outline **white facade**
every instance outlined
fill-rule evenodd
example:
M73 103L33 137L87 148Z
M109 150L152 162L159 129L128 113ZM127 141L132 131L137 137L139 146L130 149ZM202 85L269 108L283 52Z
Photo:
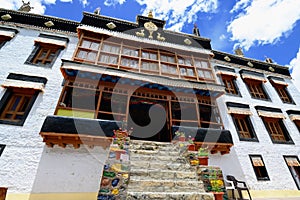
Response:
M55 33L33 27L22 27L22 25L2 25L0 26L18 30L18 33L0 49L0 85L4 82L9 74L13 73L33 76L44 77L48 79L43 92L40 92L23 125L23 126L0 124L0 144L5 144L6 146L0 158L0 185L8 188L8 193L30 193L35 179L45 145L42 141L42 138L39 134L42 125L47 115L53 114L60 94L63 78L60 71L61 58L71 58L77 43L77 37L75 33ZM69 41L65 49L62 50L51 68L32 65L24 64L34 48L34 42L38 37L40 33L68 38ZM6 88L0 87L0 99L6 93Z
M217 164L222 166L223 174L225 175L234 175L237 179L246 181L251 190L298 190L298 189L285 161L283 156L300 156L300 134L296 126L293 121L291 121L286 111L289 110L300 110L300 93L293 84L291 77L278 74L235 64L217 61L213 61L212 66L220 66L234 69L236 73L236 84L241 96L237 96L226 94L219 98L217 103L218 103L220 113L225 129L230 130L233 139L234 145L231 149L230 154L222 156L212 156L210 164ZM261 118L258 114L254 106L264 106L274 108L280 108L285 117L283 120L285 126L294 143L295 144L274 144L271 139L269 134ZM250 120L253 126L258 142L248 141L240 141L237 131L232 118L227 109L226 102L231 102L249 105L252 115L250 115ZM271 101L255 99L251 97L248 89L239 72L242 69L263 73L267 81L267 82L263 84L265 90ZM285 82L288 84L287 89L295 104L283 103L278 95L276 91L267 78L268 76L272 76L284 78ZM261 155L263 159L270 180L257 180L249 155ZM221 78L217 78L218 83L222 84Z

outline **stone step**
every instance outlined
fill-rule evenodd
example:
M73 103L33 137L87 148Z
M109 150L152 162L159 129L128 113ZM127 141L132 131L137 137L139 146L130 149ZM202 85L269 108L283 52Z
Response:
M128 191L126 200L135 200L139 199L156 200L214 200L214 197L212 193L198 192L196 190L193 192L148 192L129 192Z
M130 177L129 185L128 187L128 191L143 192L141 191L156 192L165 192L188 191L192 192L196 190L199 191L204 192L204 190L202 182L200 182L192 180L177 180L171 179L165 180L149 179L145 180L135 179L134 177Z
M130 155L153 155L170 156L179 156L180 154L181 153L177 149L170 151L172 150L148 150L140 149L142 150L131 149L130 151L129 149Z
M155 179L159 179L163 180L167 179L180 180L197 180L197 176L195 172L196 171L180 171L174 170L156 169L148 169L150 170L144 169L133 169L135 170L131 170L131 172L130 176L134 178L134 179L138 179L142 180L151 178Z
M186 162L186 160L181 156L172 156L152 155L141 155L138 154L134 155L130 155L130 160L133 161L148 161L169 162Z
M173 170L184 171L194 169L194 167L192 166L190 166L190 164L183 161L182 162L176 161L178 162L162 161L147 161L131 160L130 163L131 167L131 171L138 168L139 169L158 169Z

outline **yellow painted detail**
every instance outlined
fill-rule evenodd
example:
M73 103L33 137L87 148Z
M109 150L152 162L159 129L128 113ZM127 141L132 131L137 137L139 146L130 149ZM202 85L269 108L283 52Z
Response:
M10 194L8 193L6 197L6 200L93 200L97 199L97 193L51 193L33 194Z
M256 198L277 198L294 197L299 197L300 200L300 191L298 190L250 190L251 197L255 199ZM243 194L244 198L248 198L247 192L245 191L243 191ZM230 191L229 193L231 193Z
M57 114L59 116L69 116L74 117L85 118L94 119L94 112L80 111L74 110L58 109Z

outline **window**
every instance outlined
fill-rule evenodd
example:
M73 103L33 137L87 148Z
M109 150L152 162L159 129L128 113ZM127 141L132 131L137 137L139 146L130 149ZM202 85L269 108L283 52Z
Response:
M299 191L300 189L300 164L297 156L284 156L285 161L295 182L298 189Z
M238 92L235 81L235 77L231 76L222 75L221 78L222 76L222 80L225 86L225 89L226 93L236 95L238 95Z
M18 32L17 30L3 27L0 27L0 48L5 45L6 42L11 40Z
M38 52L34 57L33 61L31 62L34 64L48 66L52 64L57 56L58 52L59 52L59 48L57 46L53 45L48 45L40 44L39 47L40 45Z
M0 156L1 156L3 152L6 145L2 144L0 144Z
M8 88L6 92L2 98L0 102L0 123L10 124L15 125L23 125L28 114L34 102L37 97L39 91L32 89Z
M255 134L254 129L251 123L250 118L248 115L236 114L232 114L232 117L236 128L239 135L240 140L253 141L258 141Z
M4 45L7 41L11 40L11 38L6 36L1 36L0 34L0 49L3 45L4 47Z
M294 122L299 132L300 132L300 120L294 120Z
M270 180L264 163L262 157L259 155L250 155L250 159L256 176L257 178L257 180Z
M268 98L268 97L265 92L263 88L262 82L261 81L253 80L247 80L249 79L245 80L245 82L248 88L250 93L253 98L262 99L263 99L267 100Z
M293 101L289 94L287 90L287 86L286 85L276 84L275 83L271 81L271 82L273 86L277 92L279 96L283 103L293 103Z
M70 41L66 38L55 36L50 35L40 34L38 38L35 41L35 47L34 49L26 61L25 64L31 64L39 66L52 67L61 50L65 48L68 41ZM86 52L79 52L80 56L84 57Z
M271 138L274 143L293 143L283 123L282 119L279 118L263 117L262 118Z

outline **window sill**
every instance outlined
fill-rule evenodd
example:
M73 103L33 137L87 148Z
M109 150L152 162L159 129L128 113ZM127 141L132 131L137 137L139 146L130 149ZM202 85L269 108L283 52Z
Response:
M249 142L259 142L257 138L249 139L251 138L239 138L240 141Z
M36 64L26 61L24 64L30 65L33 66L42 67L51 69L54 63L49 64L51 65Z
M274 145L275 144L281 144L294 145L294 142L293 141L289 141L283 142L285 141L272 141Z
M23 126L24 122L25 122L25 120L23 121L24 120L17 122L6 120L0 120L0 124L12 125L19 126Z
M225 93L226 95L236 97L243 97L239 94L235 94L229 93Z
M258 181L270 181L270 178L268 177L264 177L260 178L257 178Z

